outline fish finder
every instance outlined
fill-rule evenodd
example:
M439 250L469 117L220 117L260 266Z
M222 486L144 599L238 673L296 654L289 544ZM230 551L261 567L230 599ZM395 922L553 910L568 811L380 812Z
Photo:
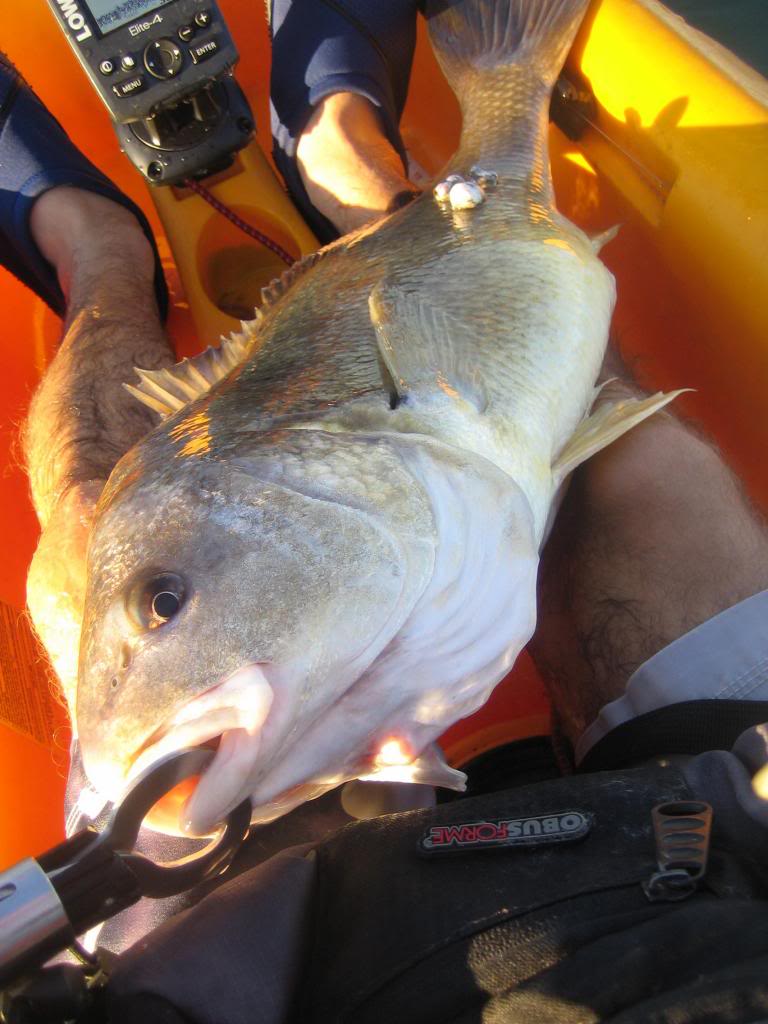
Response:
M253 132L253 118L247 101L231 74L239 56L217 4L211 0L47 0L88 75L108 109L123 151L152 184L177 184L189 178L200 178L228 166L234 153L248 142Z

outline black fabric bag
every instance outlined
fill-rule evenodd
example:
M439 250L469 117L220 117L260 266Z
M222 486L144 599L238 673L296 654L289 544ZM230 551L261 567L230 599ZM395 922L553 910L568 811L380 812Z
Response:
M694 798L680 771L657 764L641 769L575 776L451 804L433 811L351 825L318 848L313 949L304 999L294 1019L304 1022L415 1022L419 1024L617 1021L625 1022L754 1021L768 1014L768 867L740 854L737 838L715 829L705 886L683 903L650 903L641 887L657 867L650 812L657 803ZM419 856L418 841L436 825L548 817L576 812L592 819L589 833L579 842L492 849L449 855Z
M229 883L122 957L111 984L111 1019L117 1024L134 1020L231 1024L285 1021L324 1024L479 1024L610 1021L625 1024L758 1021L768 1017L768 849L754 849L755 828L739 831L738 816L715 813L709 868L703 886L683 902L650 903L641 887L657 867L650 815L655 804L697 798L676 767L661 765L563 778L411 812L350 824L311 851L295 855L293 868L276 872L271 862ZM504 822L516 822L510 833L532 818L528 845L466 851L466 845ZM465 851L423 853L424 837L463 836ZM568 825L555 843L556 822ZM585 835L574 827L580 821L590 824Z

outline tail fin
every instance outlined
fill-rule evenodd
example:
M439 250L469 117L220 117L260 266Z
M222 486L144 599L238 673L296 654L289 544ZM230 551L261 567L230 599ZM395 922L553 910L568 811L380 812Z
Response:
M427 0L426 11L433 48L451 85L460 96L460 82L466 71L483 72L514 64L528 66L548 90L553 86L590 0Z
M455 155L452 170L465 171L474 163L505 176L507 180L525 183L545 207L553 202L547 145L548 111L551 91L590 0L427 0L426 10L433 47L438 60L462 107L463 125L459 152Z

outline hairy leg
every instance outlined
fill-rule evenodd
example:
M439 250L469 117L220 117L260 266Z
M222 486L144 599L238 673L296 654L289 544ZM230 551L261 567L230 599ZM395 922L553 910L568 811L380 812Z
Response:
M722 610L768 587L768 529L716 449L666 410L650 418L576 470L542 558L539 586L539 623L530 650L551 694L557 727L572 744L597 716L602 705L621 696L632 673L658 650ZM626 380L606 385L601 401L641 392Z

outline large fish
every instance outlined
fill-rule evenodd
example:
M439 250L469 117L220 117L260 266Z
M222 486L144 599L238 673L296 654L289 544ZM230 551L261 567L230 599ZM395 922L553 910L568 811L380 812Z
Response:
M120 462L106 485L92 536L77 699L77 725L87 773L97 789L114 797L130 775L172 749L221 737L217 754L187 806L187 827L204 832L246 796L252 799L255 820L266 820L355 777L404 778L460 787L463 776L442 763L431 744L447 727L483 704L533 633L538 555L559 487L575 466L675 396L605 406L589 418L614 301L614 282L591 240L554 207L547 149L549 95L584 11L587 0L436 0L428 10L432 45L464 112L460 149L447 169L457 176L371 228L344 238L296 267L268 291L258 317L224 345L170 371L143 373L139 392L168 418Z

